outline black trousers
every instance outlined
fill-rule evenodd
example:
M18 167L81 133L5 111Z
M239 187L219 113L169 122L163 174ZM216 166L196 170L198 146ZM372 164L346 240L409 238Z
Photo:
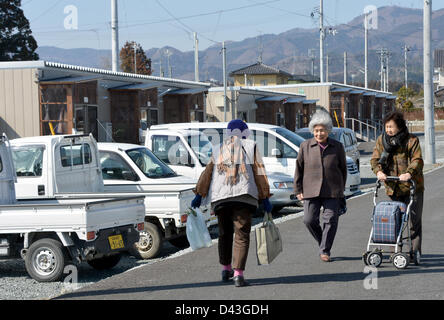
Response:
M413 202L411 207L409 219L410 221L410 233L412 244L413 251L417 251L422 252L422 218L423 204L424 194L425 193L421 192L414 195ZM399 201L405 203L407 206L411 198L409 196L390 196L391 201Z
M220 264L227 265L232 264L233 269L245 270L249 247L252 218L253 213L257 209L253 206L239 202L231 202L215 207L215 213L218 218L219 237L218 246Z
M313 237L314 237L319 246L319 253L329 255L332 247L337 230L338 224L338 212L340 204L340 199L334 198L324 198L318 197L316 198L304 199L304 223ZM322 221L320 221L321 211L321 207L323 207L322 216Z

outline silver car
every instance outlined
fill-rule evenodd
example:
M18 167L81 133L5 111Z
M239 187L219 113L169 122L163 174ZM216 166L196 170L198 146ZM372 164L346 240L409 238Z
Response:
M291 195L294 193L293 186L294 182L292 176L285 174L277 172L270 172L272 173L267 173L270 189L271 196L270 201L273 206L273 212L277 212L286 206L302 206L301 202L296 199L291 199Z

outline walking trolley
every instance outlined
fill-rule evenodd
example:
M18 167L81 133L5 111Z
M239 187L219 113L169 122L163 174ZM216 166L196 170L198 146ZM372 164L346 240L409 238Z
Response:
M373 199L374 206L372 217L372 227L367 247L367 251L363 254L363 260L366 265L375 267L379 267L383 260L383 253L391 253L390 260L397 269L405 269L412 259L416 266L420 264L420 257L419 252L413 252L412 243L410 233L410 220L409 218L416 188L415 182L411 179L407 181L410 185L410 195L408 204L397 201L382 201L376 204L376 199L378 195L378 191L381 186L381 180L377 181ZM391 181L400 182L399 177L388 176L386 181ZM408 244L409 253L401 252L406 241Z

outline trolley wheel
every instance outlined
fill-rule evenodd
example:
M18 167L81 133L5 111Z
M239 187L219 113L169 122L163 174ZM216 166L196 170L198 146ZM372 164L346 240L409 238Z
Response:
M392 256L392 261L394 266L398 269L403 269L407 268L408 265L410 261L409 262L410 258L409 255L408 255L404 253L397 253Z
M367 257L367 265L372 266L376 268L380 266L381 265L383 260L383 256L381 252L374 251L374 252L369 253Z

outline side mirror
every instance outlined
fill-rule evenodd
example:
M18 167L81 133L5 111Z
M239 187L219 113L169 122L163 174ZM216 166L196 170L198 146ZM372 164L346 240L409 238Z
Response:
M282 156L281 151L278 149L272 149L271 151L271 155L278 158Z
M128 171L126 171L122 173L124 179L130 181L139 181L139 178L136 173Z

